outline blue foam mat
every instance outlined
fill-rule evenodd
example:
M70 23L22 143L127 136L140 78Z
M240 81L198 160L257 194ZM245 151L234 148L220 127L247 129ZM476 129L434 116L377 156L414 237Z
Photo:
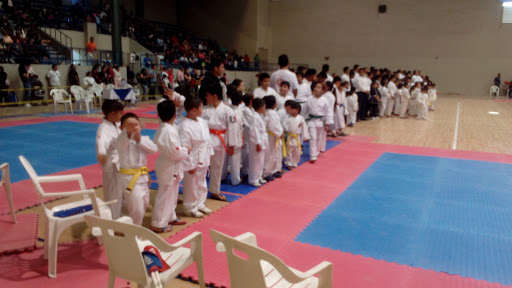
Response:
M91 112L89 113L88 114L86 110L81 110L75 111L74 110L72 115L71 112L55 112L57 113L52 112L46 113L42 113L33 115L31 116L49 117L62 116L81 115L94 114L101 113L101 110L96 110L94 109L89 111Z
M297 237L297 241L412 266L508 285L512 284L512 211L512 165L490 162L385 153L369 168Z
M223 192L226 192L238 194L239 195L235 195L225 194L229 202L233 201L243 196L248 194L257 189L258 188L244 183L236 186L230 185L230 176L229 174L226 182L221 184L221 188L219 189ZM304 152L299 163L301 165L309 160L309 144L307 141L304 145ZM333 148L342 142L338 141L332 141L327 141L326 150L327 151ZM158 188L158 182L152 182L149 188L157 190ZM156 172L152 171L150 174L152 181L157 181ZM182 193L182 189L180 189L180 193ZM286 169L283 167L284 170L288 170Z
M18 155L24 155L32 165L39 175L45 175L86 166L97 163L95 143L96 139L96 132L99 124L67 121L41 123L0 128L0 163L8 162L10 166L11 182L21 181L29 178L28 175L18 159ZM143 129L142 134L153 137L155 130Z

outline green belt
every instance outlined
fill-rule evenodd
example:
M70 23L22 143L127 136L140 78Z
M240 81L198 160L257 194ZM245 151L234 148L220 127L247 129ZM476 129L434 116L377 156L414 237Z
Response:
M308 119L305 120L308 121L315 119L321 119L325 117L323 116L316 115L310 114L308 114Z

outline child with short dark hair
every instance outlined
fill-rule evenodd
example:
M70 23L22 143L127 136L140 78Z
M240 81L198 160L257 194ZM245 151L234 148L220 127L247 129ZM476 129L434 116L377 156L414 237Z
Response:
M300 114L301 107L299 103L291 102L289 108L290 112L286 118L284 128L286 132L287 137L286 141L287 151L287 156L285 159L285 164L287 168L291 170L298 166L302 152L301 139L308 140L309 136L308 129L304 119Z
M123 202L123 194L118 183L118 171L117 167L118 161L118 154L114 143L121 132L119 128L119 122L123 114L124 105L116 100L104 100L102 106L102 110L104 114L104 118L97 131L96 141L97 161L101 164L103 181L104 200L109 201L118 200L110 206L112 215L112 219L118 219L121 215L121 209Z
M284 108L284 103L288 100L294 100L294 97L289 93L290 87L290 83L286 81L282 81L280 84L280 86L279 97L276 97L276 101L277 107L276 105L276 110L280 110Z
M333 124L333 110L329 105L328 100L323 96L322 84L314 82L311 87L313 88L313 97L309 97L305 107L308 118L305 120L309 128L310 139L309 143L310 157L310 162L315 162L320 152L324 152L321 150L326 148L326 133L329 125Z
M276 97L280 96L279 95L271 86L270 88L270 75L267 73L261 73L258 78L259 82L259 87L255 89L253 93L255 99L256 98L261 98L261 99L268 95L272 95Z
M250 158L249 165L249 174L248 181L250 185L258 187L263 184L267 183L262 177L264 166L265 152L268 148L269 145L267 132L264 117L265 119L265 110L266 108L264 99L257 98L251 101L255 112L253 118L250 129L249 146L249 154Z
M184 215L186 216L199 218L213 212L204 205L208 194L208 189L206 183L207 172L210 165L210 158L214 153L212 145L208 122L200 117L203 112L203 100L197 97L191 97L186 100L184 104L187 114L182 124L179 128L179 132L182 145L191 147L192 148L188 158L183 163L184 178L183 181L183 198Z
M231 96L231 100L232 104L230 106L234 113L234 119L230 119L231 125L236 126L231 131L236 134L228 136L233 140L234 153L229 156L229 161L225 161L223 169L222 179L227 178L228 162L230 167L230 171L231 185L235 186L241 184L241 179L240 174L243 143L244 135L243 137L244 114L244 107L242 106L243 94L239 91L235 91Z
M141 225L144 217L145 211L149 202L149 171L147 167L147 154L152 154L158 152L158 148L148 136L141 136L141 132L142 126L138 117L133 113L127 113L121 117L121 127L122 131L117 139L115 144L119 154L119 180L122 191L125 191L124 196L124 203L127 209L129 215L132 219L134 224Z
M154 143L158 146L159 154L155 164L156 175L159 183L152 216L151 226L151 230L158 233L167 232L173 227L169 225L184 225L186 222L177 218L176 213L176 209L179 191L179 185L183 177L182 161L186 160L192 148L190 146L186 147L182 146L179 134L178 129L175 125L176 115L176 108L175 103L169 100L165 100L157 105L158 115L161 121L160 125L154 137Z
M281 171L283 154L282 149L284 131L279 116L275 110L277 105L275 97L271 95L263 97L266 107L267 126L268 140L269 146L265 154L265 164L263 174L263 179L267 181L271 181L282 176L279 172Z
M400 118L407 118L407 111L409 104L409 103L411 96L408 89L406 84L401 84L403 83L399 84L398 88L401 89L401 99L400 103L401 107L400 112Z
M428 87L424 85L421 89L421 92L417 94L417 104L418 114L417 119L424 120L429 120L428 113L428 100L429 102Z

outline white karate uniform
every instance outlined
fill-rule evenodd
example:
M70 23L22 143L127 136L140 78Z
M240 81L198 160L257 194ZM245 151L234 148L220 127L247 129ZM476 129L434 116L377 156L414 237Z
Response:
M123 194L118 181L119 160L118 153L115 147L115 141L121 132L118 125L104 119L97 130L96 147L97 155L104 155L107 157L106 161L102 167L103 186L104 200L107 201L117 200L118 201L110 206L112 217L115 220L121 216L121 208L123 204Z
M285 106L286 101L291 100L295 100L294 96L288 94L284 97L280 95L276 98L276 111L279 110L284 109L284 104Z
M242 151L242 172L241 174L245 176L248 175L249 171L249 161L250 157L249 148L250 128L252 124L255 111L250 107L244 106L243 110L244 128L243 126L244 140L244 145Z
M378 90L381 96L381 101L379 105L379 116L382 117L385 115L387 104L390 98L389 92L387 87L383 86L381 86Z
M167 227L168 223L177 219L176 213L176 209L179 191L179 185L183 177L183 171L181 162L188 158L188 149L182 146L177 126L172 125L168 123L161 123L154 137L154 143L158 146L159 154L155 164L156 173L158 181L158 192L156 196L153 210L151 226L161 228Z
M279 116L275 110L271 109L267 109L266 112L267 123L266 127L268 135L268 148L265 152L265 162L263 174L264 178L273 174L281 170L282 166L283 153L282 155L282 142L280 137L283 135L284 131Z
M336 130L345 128L345 117L344 117L346 109L346 96L345 91L341 91L336 87L335 86L336 96L336 106L334 112L334 121L336 129Z
M207 121L210 131L215 130L225 131L225 133L218 135L210 133L212 146L213 146L214 154L211 158L210 163L210 172L209 191L214 194L220 194L220 188L224 162L227 160L227 147L232 146L236 143L237 131L236 133L237 126L235 125L235 115L232 109L228 106L221 102L217 107L209 105L204 107L202 118ZM224 138L224 145L222 142L220 137Z
M425 120L429 120L428 115L428 93L421 93L421 92L417 94L417 104L418 114L417 119Z
M120 134L115 143L117 149L119 154L119 163L120 169L136 169L147 165L147 154L152 154L158 152L158 146L147 136L141 136L141 139L139 143L129 138L125 128ZM119 182L121 189L125 192L123 196L124 200L124 205L126 206L128 214L132 219L135 225L141 225L144 217L145 211L149 202L149 175L140 175L135 185L131 191L127 191L127 187L134 176L119 173Z
M244 135L243 137L244 114L244 107L241 105L237 106L231 105L230 107L233 111L235 115L235 122L232 123L232 125L236 126L233 130L236 135L232 135L233 139L232 146L234 146L234 154L228 157L228 161L225 161L223 168L222 179L226 179L227 175L228 165L230 166L231 185L237 185L241 183L240 171L241 167L243 143Z
M254 99L261 98L262 100L265 96L272 95L276 97L276 100L279 95L273 88L269 87L265 90L261 87L259 87L255 89L253 93L254 95Z
M395 103L393 111L394 114L398 115L400 114L401 104L401 98L402 90L397 88L396 94Z
M336 121L334 118L338 117L337 116L335 112L336 106L336 98L334 94L332 92L328 91L321 96L324 97L328 100L329 106L329 107L333 112L333 124L329 125L328 130L329 128L329 131L337 130L338 128L336 125Z
M341 77L342 82L346 82L349 83L348 91L352 90L351 89L351 83L349 75L348 75L344 73Z
M430 105L429 109L432 111L436 110L435 109L435 103L437 99L437 90L435 89L429 89L429 97Z
M419 88L415 88L410 94L411 94L411 100L409 104L409 114L412 116L417 116L418 114L418 94L422 93L421 92Z
M294 96L294 95L293 91L298 89L298 85L299 86L296 74L295 74L287 69L280 69L272 73L271 78L270 87L271 87L278 92L282 81L286 81L290 83L290 88L288 94L292 96Z
M287 132L288 136L286 144L287 146L287 156L285 159L285 165L289 167L297 167L300 161L300 157L302 153L301 149L299 148L301 135L304 140L308 140L309 138L308 128L303 117L300 114L295 117L288 115L285 122L285 131ZM298 143L296 138L290 135L296 135L299 139Z
M214 153L211 142L212 142L210 135L207 121L199 117L195 121L189 118L185 117L179 129L179 133L182 145L192 147L192 150L185 161L182 162L184 174L183 185L183 202L184 212L196 212L200 209L206 208L204 204L208 194L208 190L206 182L206 177L208 169L210 165L210 158ZM195 173L191 174L188 172L195 169Z
M95 79L92 77L88 76L84 78L83 81L85 85L86 87L87 85L87 90L92 91L92 87L96 84Z
M301 110L300 114L304 117L308 116L305 113L305 107L304 109L307 99L311 96L312 90L311 92L311 87L309 83L303 83L299 85L299 86L297 94L295 101L301 105ZM302 81L307 81L305 80L304 80Z
M347 107L348 113L347 120L349 124L354 124L356 123L358 108L359 110L358 101L358 95L355 93L354 92L351 96L347 96Z
M408 108L409 101L411 97L408 89L406 88L402 88L401 91L401 100L400 117L406 117L406 113Z
M326 139L326 132L323 126L333 124L333 111L326 98L322 96L318 97L313 96L309 97L305 107L306 112L308 115L307 124L309 128L310 139L309 143L310 157L312 159L316 159L321 151L325 151ZM321 118L314 118L310 116L321 116Z
M265 152L268 148L269 144L268 140L268 136L265 123L264 116L254 111L253 121L250 128L249 147L249 154L250 158L249 163L249 174L248 180L250 184L254 184L259 183L262 178L264 166ZM257 145L261 146L262 150L258 153L256 149Z
M394 82L390 81L387 86L390 97L387 102L385 115L387 116L391 116L391 114L395 105L395 103L399 103L399 99L397 102L397 92L398 90L396 85Z

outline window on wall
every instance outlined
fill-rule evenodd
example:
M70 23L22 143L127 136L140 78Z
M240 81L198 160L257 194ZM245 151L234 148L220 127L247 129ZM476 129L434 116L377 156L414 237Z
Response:
M503 12L502 19L502 23L508 23L508 24L512 23L512 1L506 1L508 2L503 2L502 7L503 5Z

